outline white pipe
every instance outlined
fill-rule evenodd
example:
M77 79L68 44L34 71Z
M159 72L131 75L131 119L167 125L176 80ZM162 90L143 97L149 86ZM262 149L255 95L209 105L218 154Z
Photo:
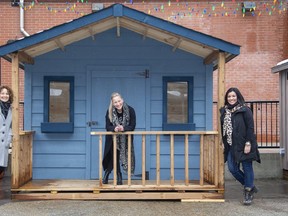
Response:
M20 0L20 30L24 36L29 37L27 36L31 36L25 31L24 26L24 0Z

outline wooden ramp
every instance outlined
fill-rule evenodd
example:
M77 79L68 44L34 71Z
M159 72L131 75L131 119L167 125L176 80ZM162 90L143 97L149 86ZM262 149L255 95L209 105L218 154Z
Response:
M171 186L168 180L166 185L164 180L160 186L156 186L154 181L146 181L146 185L142 185L140 180L133 180L131 186L127 185L127 181L124 180L123 185L113 185L113 183L101 186L99 186L99 180L33 180L16 189L11 189L11 198L18 200L50 200L48 199L57 200L63 199L72 200L176 200L188 202L224 202L224 189L220 189L212 185L206 184L200 186L198 181L195 182L195 186L192 181L189 186L176 182L174 186Z

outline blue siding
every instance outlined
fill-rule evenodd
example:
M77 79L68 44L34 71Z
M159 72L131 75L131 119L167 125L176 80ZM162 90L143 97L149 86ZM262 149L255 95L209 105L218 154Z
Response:
M148 65L150 70L149 93L146 109L150 109L150 115L146 120L146 130L162 130L162 76L194 76L194 91L193 100L194 119L196 126L196 130L211 130L212 126L212 66L203 66L203 58L178 50L173 53L173 48L157 41L147 38L143 40L142 36L125 29L121 29L121 37L116 37L116 29L112 29L96 36L95 42L90 38L77 42L66 47L64 52L59 49L35 58L35 65L27 65L25 69L25 129L36 131L34 138L33 169L33 179L52 178L62 178L89 179L90 174L90 147L88 147L90 129L85 123L90 114L85 112L90 104L87 89L89 77L87 79L87 67L92 66L131 66ZM41 122L43 122L44 76L75 76L75 123L74 134L49 134L41 133ZM189 144L189 164L191 168L191 176L195 179L199 179L199 137L195 136ZM176 144L175 149L175 165L177 178L184 177L184 168L183 146ZM161 161L161 175L169 180L170 170L165 164L170 164L168 144L164 142L161 146L161 153L163 157ZM152 139L149 146L151 154L149 163L151 176L155 173L155 140Z

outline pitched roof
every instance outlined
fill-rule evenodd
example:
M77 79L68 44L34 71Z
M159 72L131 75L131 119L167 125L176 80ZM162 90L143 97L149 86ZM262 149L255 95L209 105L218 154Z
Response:
M278 63L277 64L277 65L271 68L271 72L274 73L276 73L284 71L288 71L288 59L282 61Z
M117 28L116 35L121 38L121 28L125 28L137 33L141 34L144 38L148 37L169 45L170 45L172 50L180 49L204 58L204 64L209 64L213 63L214 69L218 65L218 52L225 52L226 63L240 54L240 46L211 36L173 23L127 7L121 4L114 4L99 11L51 28L27 37L9 43L0 47L0 56L8 60L13 52L18 52L22 54L19 62L33 64L33 58L56 49L63 49L70 44L88 37L93 37L95 35L113 28Z

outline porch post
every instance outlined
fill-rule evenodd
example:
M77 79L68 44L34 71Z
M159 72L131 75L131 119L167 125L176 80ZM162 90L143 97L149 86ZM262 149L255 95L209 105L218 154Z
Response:
M19 155L20 148L19 139L19 90L19 57L18 53L13 53L12 56L12 88L14 95L14 99L12 105L12 132L13 136L12 141L12 146L11 175L11 187L12 189L20 187L19 186L19 164L20 160Z
M225 87L225 54L224 52L220 52L219 54L218 65L218 94L217 113L217 117L218 137L219 139L218 140L219 144L217 150L218 148L219 162L218 168L219 172L219 179L218 184L219 182L219 187L223 187L224 189L224 170L225 172L224 165L224 158L222 145L221 132L221 126L219 109L224 105Z

